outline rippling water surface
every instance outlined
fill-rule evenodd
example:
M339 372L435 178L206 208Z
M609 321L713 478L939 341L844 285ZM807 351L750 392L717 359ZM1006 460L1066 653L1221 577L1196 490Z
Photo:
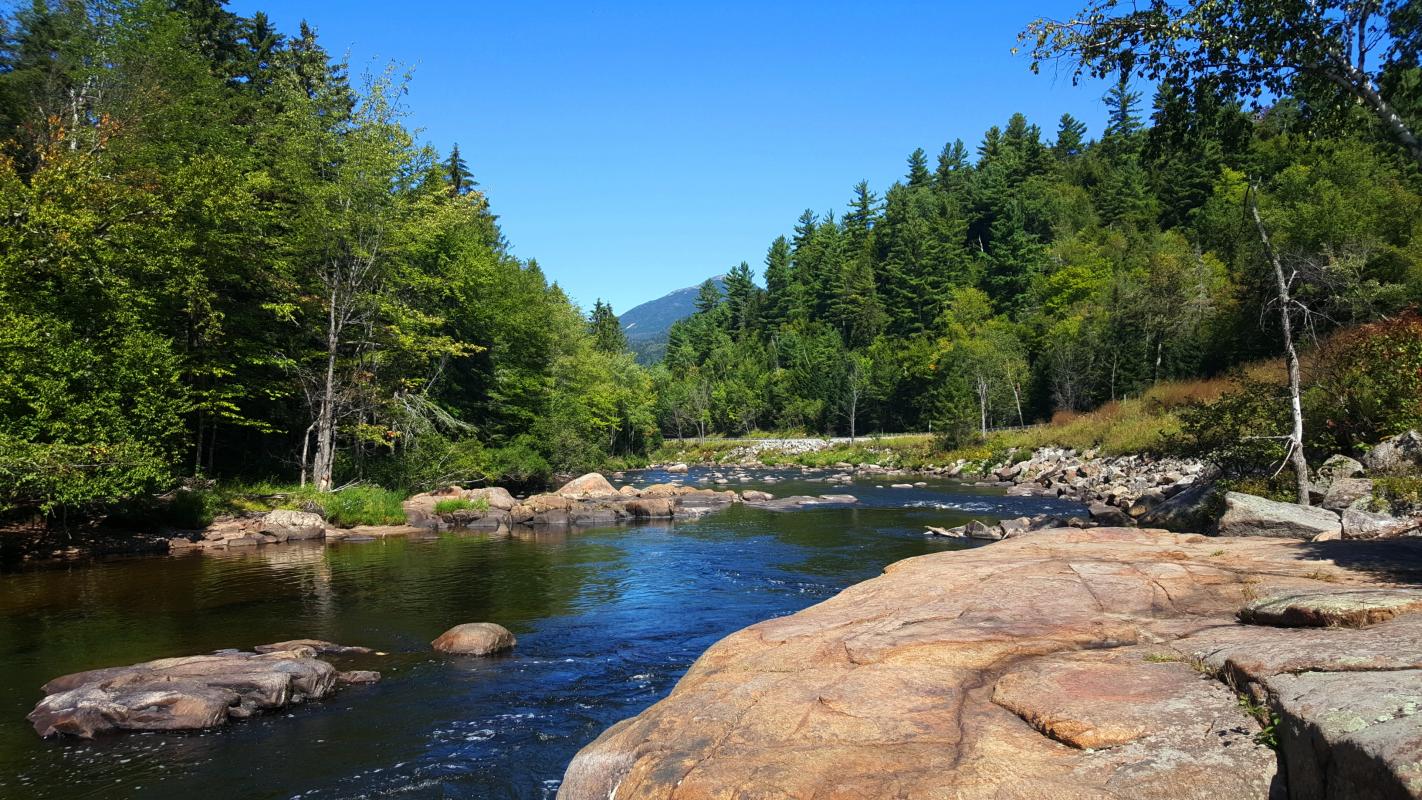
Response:
M761 472L732 488L765 488L778 495L850 491L862 500L860 506L777 513L739 506L689 522L522 534L461 533L325 546L293 544L207 554L140 558L0 574L0 798L551 798L572 755L607 727L664 697L694 659L714 641L748 624L799 610L875 574L894 560L963 545L923 534L925 526L1077 508L1071 505L939 482L917 489L878 488L864 479L844 489L802 479L798 473ZM124 734L91 741L38 739L24 720L47 679L79 670L305 637L370 646L389 654L333 660L343 668L374 668L385 676L379 684L346 688L330 699L195 734ZM520 643L511 656L483 659L436 655L427 643L454 623L496 620L514 631ZM640 484L667 479L667 475L628 475ZM789 479L761 486L768 474Z

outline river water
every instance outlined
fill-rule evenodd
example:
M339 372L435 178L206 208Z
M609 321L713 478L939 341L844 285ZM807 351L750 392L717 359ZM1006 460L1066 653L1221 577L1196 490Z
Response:
M937 481L915 489L880 488L866 479L844 488L806 480L799 472L760 471L734 489L765 488L778 496L849 491L861 499L859 506L776 512L738 506L689 522L518 534L464 532L333 545L291 544L204 554L134 558L0 574L0 798L498 798L551 798L570 757L605 728L664 697L695 658L719 638L757 621L795 612L877 573L892 561L965 544L924 535L924 526L1080 509L1071 504ZM339 667L380 669L380 684L345 688L333 697L202 733L113 735L93 741L39 739L24 720L48 678L80 670L290 639L315 638L375 648L387 654L332 659ZM520 642L512 655L485 659L436 655L427 643L452 624L494 620L512 629ZM629 474L639 485L668 479L663 473ZM762 486L768 474L785 480Z

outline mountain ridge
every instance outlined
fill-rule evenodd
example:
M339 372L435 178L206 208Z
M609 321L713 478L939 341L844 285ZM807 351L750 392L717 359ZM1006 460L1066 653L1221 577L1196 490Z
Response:
M703 282L676 290L636 306L618 316L630 349L636 354L638 362L649 364L659 362L664 355L669 330L674 323L695 313L695 299ZM720 291L724 292L724 275L718 275L710 278Z

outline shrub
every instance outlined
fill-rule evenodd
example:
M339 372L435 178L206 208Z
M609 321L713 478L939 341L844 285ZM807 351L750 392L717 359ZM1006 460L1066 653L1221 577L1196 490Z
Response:
M1375 508L1397 514L1411 514L1422 508L1422 477L1409 476L1405 477L1385 477L1373 479L1373 498Z
M1315 384L1305 397L1313 443L1320 450L1355 452L1388 436L1422 426L1422 316L1410 312L1398 318L1357 327L1337 333L1326 342L1315 359Z
M319 495L314 499L322 508L327 520L341 527L351 527L357 525L382 525L401 524L406 521L402 505L405 494L372 486L356 486L329 493Z

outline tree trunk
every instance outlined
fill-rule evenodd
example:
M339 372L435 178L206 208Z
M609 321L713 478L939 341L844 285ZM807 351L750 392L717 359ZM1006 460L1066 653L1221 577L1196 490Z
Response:
M983 437L987 436L987 392L988 388L986 380L979 376L977 382L977 386L980 403L980 430Z
M855 442L857 438L856 433L857 401L857 395L852 395L849 410L849 424L851 443Z
M300 468L300 487L306 487L308 480L308 468L310 463L308 459L310 439L312 432L317 424L313 421L303 433L303 442L301 451Z
M1025 428L1025 419L1022 410L1020 394L1020 386L1018 382L1014 380L1012 386L1016 409L1019 419L1019 426Z
M1296 476L1297 503L1304 506L1310 505L1308 467L1303 447L1304 437L1304 425L1301 402L1301 372L1292 329L1291 309L1293 304L1288 279L1285 275L1283 266L1272 246L1258 208L1254 190L1251 188L1248 193L1251 213L1266 254L1274 271L1289 380L1292 429L1289 438L1287 459L1291 464Z
M325 492L330 491L333 485L332 474L333 469L335 428L334 414L335 374L339 338L337 330L336 293L333 288L328 317L327 358L326 371L319 412L316 422L316 436L317 446L313 471L313 481L318 491Z

